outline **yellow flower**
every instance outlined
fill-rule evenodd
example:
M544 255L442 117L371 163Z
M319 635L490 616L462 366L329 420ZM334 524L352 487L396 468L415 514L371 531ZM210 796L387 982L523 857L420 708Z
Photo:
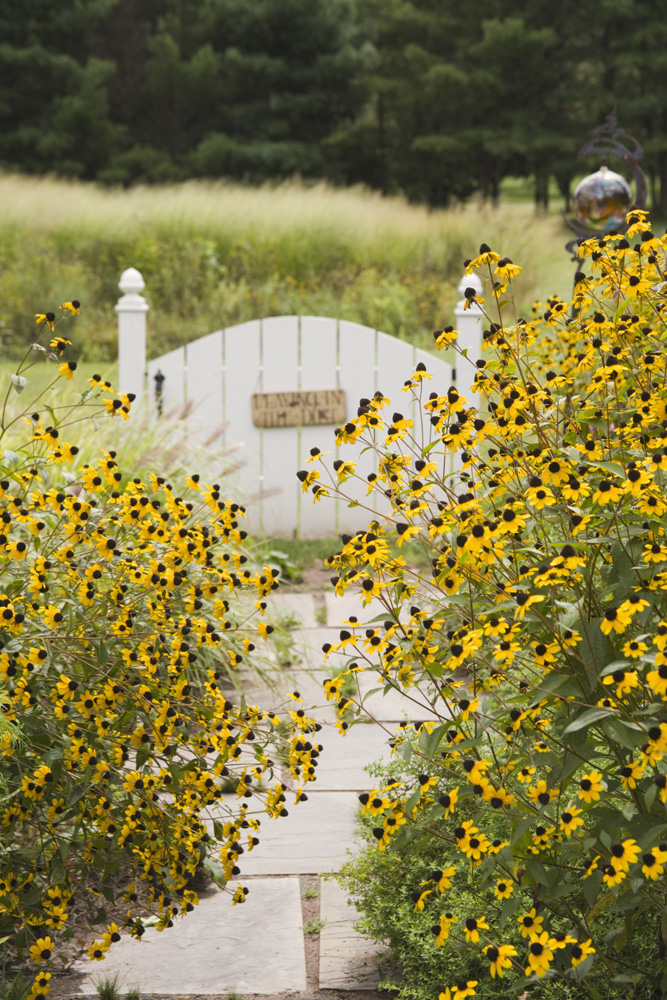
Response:
M465 922L465 936L467 942L475 943L479 943L479 930L484 929L490 929L485 917L485 916L478 918L468 918Z
M582 810L571 806L570 808L561 812L560 819L560 824L561 828L567 837L571 836L577 827L582 826L584 822L581 816Z
M553 959L553 952L552 948L554 943L547 931L537 934L531 935L528 951L528 966L526 969L526 976L534 974L540 977L544 976L549 968L550 964Z
M579 782L580 790L578 793L578 798L589 804L592 802L599 801L601 792L605 789L602 780L603 777L601 772L594 770L584 775L583 775Z
M534 934L538 934L542 932L543 917L537 916L535 906L527 913L517 918L521 936L525 938Z
M62 363L58 368L59 374L67 380L71 380L73 377L73 375L77 368L77 362L72 361Z
M80 313L80 302L75 299L74 300L63 303L60 307L61 310L67 311L70 315L74 315Z
M661 852L659 848L653 848L653 850L642 855L642 872L647 879L655 881L663 874L665 855Z
M440 805L444 807L446 816L453 814L458 798L459 785L457 787L439 797L438 801Z
M88 955L91 960L100 961L104 960L106 953L110 947L110 942L104 940L97 942L93 942L86 950Z
M64 337L60 336L55 336L50 342L49 347L53 350L60 354L63 353L67 346L71 346L71 341Z
M444 945L449 936L452 924L456 921L457 917L453 914L449 912L440 915L439 923L431 927L432 933L436 935L435 942L436 946L440 947Z
M52 312L48 312L44 314L35 314L35 319L37 324L40 325L44 323L53 331L54 330L55 314Z
M600 626L601 631L606 635L612 632L621 633L625 631L631 620L631 615L627 613L621 613L620 608L610 608L605 611L603 619Z
M451 1000L466 1000L467 997L475 996L475 988L478 984L478 981L472 980L463 980L451 988Z
M496 975L502 979L505 970L512 966L512 957L518 953L512 945L503 945L497 946L493 945L489 945L482 950L490 963L490 972L493 979Z
M591 938L580 944L576 944L572 947L571 958L572 965L575 969L580 964L591 954L595 954L595 949L592 945Z
M641 850L639 846L634 839L629 838L618 844L613 844L610 850L611 858L611 864L616 871L629 871L629 865L636 862Z
M47 936L44 938L38 938L30 948L30 956L35 963L41 963L49 960L53 952L54 944L51 938Z
M499 899L506 899L510 897L514 890L514 883L510 880L499 880L497 883L493 891L495 896Z

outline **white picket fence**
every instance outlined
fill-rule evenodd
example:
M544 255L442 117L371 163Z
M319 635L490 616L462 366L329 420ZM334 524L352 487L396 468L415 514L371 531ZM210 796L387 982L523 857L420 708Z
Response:
M349 507L346 502L327 498L314 505L311 493L304 494L296 476L314 446L329 452L328 462L338 457L356 460L363 480L373 467L372 453L350 446L335 447L333 426L258 427L253 424L251 400L254 393L343 389L348 416L355 416L360 399L380 390L391 399L391 412L416 417L415 406L401 388L421 361L434 377L427 389L443 394L454 382L467 398L481 344L481 315L477 307L463 311L464 298L456 309L456 322L468 357L457 372L439 357L377 330L332 317L284 316L255 320L216 331L145 363L145 330L147 305L141 294L145 285L138 271L130 269L124 273L119 286L124 293L117 306L119 321L119 387L144 400L153 419L175 414L181 417L189 441L202 443L218 432L226 453L238 447L235 480L247 499L249 530L273 537L322 537L363 527L375 508L362 483L347 482L348 495L365 507ZM460 290L478 283L475 277L462 279Z

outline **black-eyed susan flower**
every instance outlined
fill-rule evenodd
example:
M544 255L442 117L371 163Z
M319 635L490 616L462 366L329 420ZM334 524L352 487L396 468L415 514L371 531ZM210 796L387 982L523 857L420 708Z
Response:
M641 852L640 847L634 839L629 838L619 843L613 844L610 849L610 861L615 870L627 872L630 865L636 862Z
M50 328L53 332L56 318L54 312L49 312L41 314L39 313L35 314L35 320L38 325L44 324Z
M517 954L517 950L511 944L498 945L487 945L483 950L487 959L490 963L490 971L492 978L498 977L503 978L505 970L511 968L513 963L512 958Z
M608 636L611 632L622 634L627 628L631 621L631 616L628 612L622 613L619 608L608 608L605 612L600 627L601 631Z
M579 781L579 787L578 798L588 804L599 801L601 792L605 790L602 773L596 770L594 770L583 775Z
M527 938L542 933L543 916L538 916L534 906L529 912L518 917L517 921L519 928L522 937Z
M526 968L526 976L535 975L539 977L543 977L550 967L553 957L552 940L547 930L541 933L532 935L529 942L528 949L528 964Z
M619 769L619 775L622 786L625 788L633 789L637 787L637 782L644 776L645 766L643 763L631 760Z
M475 943L479 943L479 930L488 930L489 926L484 915L477 918L467 918L465 921L465 937L467 942Z
M576 830L579 826L583 826L584 822L581 816L582 810L574 807L570 807L562 811L560 817L560 827L566 837L570 837Z
M657 848L653 848L650 852L644 853L641 858L642 864L641 872L648 880L655 881L664 873L664 867L665 855Z
M61 355L72 342L68 339L62 336L56 336L51 340L49 345L50 349L55 351Z
M452 815L455 809L458 798L459 786L440 796L438 800L439 804L445 809L445 816Z
M79 314L81 305L79 300L73 299L75 300L67 301L60 305L60 309L67 312L70 316L71 315Z
M451 1000L464 1000L475 995L475 988L478 984L478 981L469 979L459 981L456 985L451 987Z
M38 938L30 948L30 956L35 963L47 962L52 956L54 948L54 942L49 936L41 938Z
M571 958L571 965L575 968L579 965L590 955L594 954L596 949L592 945L592 941L589 937L587 941L572 945Z
M441 947L448 940L453 923L457 920L457 916L449 911L440 915L439 922L431 927L431 931L435 936L435 942L436 946Z
M493 892L497 899L507 899L514 893L514 883L508 879L504 879L497 882Z
M77 368L77 362L72 361L62 363L58 368L59 374L67 380L71 380Z

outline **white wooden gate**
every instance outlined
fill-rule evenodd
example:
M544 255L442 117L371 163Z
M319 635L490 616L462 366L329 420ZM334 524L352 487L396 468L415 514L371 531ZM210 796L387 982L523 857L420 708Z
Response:
M361 454L361 448L347 445L336 448L332 426L256 427L253 422L251 404L252 394L336 389L344 391L348 416L356 415L359 399L380 390L391 399L391 411L414 417L411 395L399 391L421 360L433 377L427 388L444 394L454 381L455 373L443 359L374 329L334 318L303 316L281 316L247 322L209 334L148 362L147 368L139 353L131 360L132 348L141 338L123 341L121 329L119 385L125 391L145 392L150 412L156 420L160 413L183 413L188 439L203 442L222 429L225 450L238 447L239 468L233 475L247 498L248 529L274 537L323 537L364 527L373 509L363 484L347 481L348 495L366 506L365 510L330 497L314 504L311 493L303 493L295 472L302 468L313 446L329 452L328 464L338 457L354 459L364 480L373 467L372 453ZM469 386L479 349L479 334L468 344ZM140 299L136 270L131 269L132 290L119 303L119 319L123 314L123 301ZM470 329L480 327L477 315L465 314ZM473 284L475 279L465 278L462 286Z

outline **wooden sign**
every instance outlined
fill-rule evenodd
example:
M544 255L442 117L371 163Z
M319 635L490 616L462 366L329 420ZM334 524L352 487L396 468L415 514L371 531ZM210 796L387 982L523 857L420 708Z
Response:
M252 394L252 408L253 424L258 427L293 427L303 425L339 425L344 423L347 418L344 390L321 390L317 391L304 391Z

